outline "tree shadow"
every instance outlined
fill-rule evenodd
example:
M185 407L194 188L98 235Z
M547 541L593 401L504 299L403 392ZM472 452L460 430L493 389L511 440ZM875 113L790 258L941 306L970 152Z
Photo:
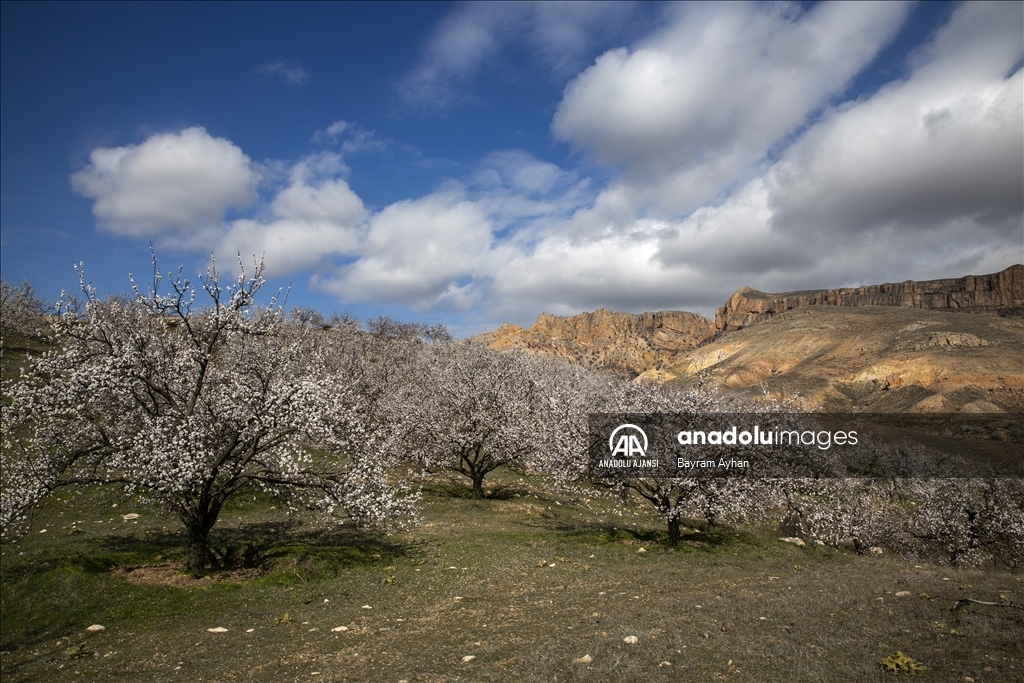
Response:
M474 498L472 486L456 481L449 481L445 482L434 482L426 483L422 486L422 490L425 495L433 498L448 499L480 500ZM490 486L488 491L485 487L485 495L482 500L498 500L505 501L515 499L517 495L522 496L527 495L528 491L511 485L495 484Z
M273 570L278 567L305 567L305 574L332 575L350 567L391 562L400 558L414 558L422 554L422 544L395 540L380 532L350 527L323 529L311 529L294 520L245 523L237 526L215 527L210 535L208 569L212 573L245 569ZM132 534L112 534L96 539L97 546L93 552L80 552L57 559L55 564L90 573L102 573L162 562L183 562L187 552L188 537L180 532L151 530L142 537ZM5 568L5 578L15 579L52 568L55 562L45 563L20 563L16 566Z
M531 521L527 524L564 534L567 540L595 545L621 544L630 545L654 545L669 549L690 550L697 549L712 551L749 541L749 534L724 526L712 526L693 520L683 520L684 527L688 530L680 534L679 544L670 543L667 529L622 528L608 522L582 521L570 521L556 519Z

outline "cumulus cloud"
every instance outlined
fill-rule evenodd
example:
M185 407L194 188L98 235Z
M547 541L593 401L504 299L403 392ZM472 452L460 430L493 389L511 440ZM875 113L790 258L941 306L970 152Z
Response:
M102 227L117 234L139 237L154 237L172 233L186 235L200 227L220 222L229 208L249 206L256 198L255 188L260 176L249 158L230 141L210 136L203 127L191 127L180 132L153 135L141 144L112 148L97 148L91 152L89 165L70 177L72 188L79 194L94 199L93 213Z
M607 52L569 84L552 122L552 133L604 163L625 168L624 182L637 207L655 201L672 212L693 210L745 175L774 146L804 123L809 115L842 90L894 35L908 12L904 3L821 3L804 12L789 4L717 4L684 6L668 27L633 50L621 48Z
M227 209L251 207L258 200L257 187L261 177L256 165L234 143L210 136L203 128L193 127L174 134L155 134L139 145L92 150L89 166L71 176L72 187L80 194L94 199L93 212L101 228L127 236L154 240L162 248L213 253L230 264L238 251L244 256L268 254L268 272L274 276L297 271L319 264L325 256L353 253L359 241L358 227L367 216L363 202L339 176L347 170L340 154L327 152L307 157L289 166L287 184L249 218L224 221Z
M775 225L782 230L812 231L826 225L847 235L895 224L915 232L928 231L941 222L962 217L1019 233L1024 175L1024 111L1022 107L1024 73L1019 69L1007 79L1006 74L1022 56L1022 8L1018 3L992 6L970 3L962 6L920 58L921 62L908 81L888 85L869 100L830 111L768 174Z
M278 60L261 64L256 67L256 72L261 75L269 77L278 77L283 78L286 83L296 86L301 86L308 82L310 77L308 72L302 67L296 63L285 60Z
M396 84L399 94L406 103L418 107L446 107L465 98L464 86L478 75L485 62L507 47L523 43L534 57L555 77L562 77L578 67L589 49L604 35L613 34L634 11L632 3L473 2L461 6L444 20L426 46L420 64Z
M240 252L243 256L267 254L267 275L274 276L293 273L317 266L327 257L351 255L358 251L361 226L367 215L362 200L339 175L347 171L340 154L325 152L305 157L291 166L287 186L279 190L268 203L262 216L231 221L212 239L214 251L223 258Z
M318 286L347 300L387 301L422 307L447 302L463 308L473 301L469 288L461 280L470 279L477 274L478 264L491 242L491 223L479 205L467 199L460 188L453 188L428 195L420 199L401 201L387 207L370 219L357 261L340 269L336 274L314 279Z
M268 274L274 276L297 272L318 265L326 256L354 254L357 250L359 242L358 228L366 213L363 203L343 179L332 179L309 185L300 177L276 195L270 205L272 216L269 220L242 219L231 222L214 248L217 253L228 256L238 253L245 255L267 255Z

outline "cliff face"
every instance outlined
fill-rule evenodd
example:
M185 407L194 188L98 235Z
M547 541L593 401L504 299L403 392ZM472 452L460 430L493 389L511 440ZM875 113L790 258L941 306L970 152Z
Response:
M985 313L993 313L1024 306L1024 265L1014 265L999 273L951 279L896 283L848 288L781 293L777 294L760 292L749 287L744 287L734 293L716 313L715 328L717 333L741 329L788 310L814 305L859 306L896 306L910 308Z
M520 349L557 357L589 367L614 371L632 376L661 367L677 358L680 353L693 348L711 339L715 335L714 321L692 313L673 311L650 312L636 315L599 309L594 312L564 318L543 313L528 330L508 323L495 331L478 336L478 340L499 351Z
M1006 323L1010 339L1024 323L993 316L952 316L943 329L935 319L946 320L949 311L995 313L1024 308L1024 265L1015 265L997 274L918 282L910 281L862 287L771 294L744 287L732 295L713 320L688 312L664 311L636 315L604 310L564 318L543 313L529 329L507 324L493 332L481 335L476 339L498 351L521 349L633 378L641 382L683 382L710 359L720 357L738 365L728 373L723 385L733 388L755 386L785 373L805 395L833 396L811 384L853 381L844 375L832 377L822 366L799 372L793 368L818 352L813 350L827 338L838 348L851 347L858 335L856 361L843 357L840 366L858 367L861 356L924 353L946 363L945 351L977 348L976 359L964 365L963 377L992 379L992 388L1020 393L1024 379L1006 369L993 370L1014 345L1008 341L990 349L988 343L989 326ZM915 329L915 316L939 326L931 336L891 339L890 324L906 330ZM826 332L803 323L825 316L835 324ZM749 351L738 355L732 347L742 339ZM900 361L931 368L921 358ZM1008 356L1011 365L1020 363L1016 349ZM938 379L917 379L921 386L932 386ZM722 333L743 330L740 336Z

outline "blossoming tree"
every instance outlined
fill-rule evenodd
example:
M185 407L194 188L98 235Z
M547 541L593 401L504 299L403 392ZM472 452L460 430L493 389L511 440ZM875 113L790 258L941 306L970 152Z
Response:
M405 457L429 472L446 471L457 473L469 478L474 498L484 497L483 482L487 475L502 466L525 470L529 458L545 446L544 437L547 427L542 393L530 366L530 359L518 353L498 353L472 342L439 342L421 345L405 379L397 385L390 402L395 424L400 431L400 439L395 443Z
M411 512L411 497L402 486L391 485L375 432L366 424L357 390L329 368L322 332L305 325L288 324L275 300L267 307L256 306L255 297L262 284L263 263L258 263L251 278L242 273L230 286L223 286L213 265L196 288L180 272L167 278L168 293L159 291L163 283L154 256L154 282L144 293L133 283L133 297L99 300L83 279L84 301L65 297L53 325L52 350L32 362L27 375L4 386L3 429L3 481L0 517L5 535L10 535L40 499L57 487L77 483L123 484L128 492L167 506L181 520L189 536L187 571L199 575L206 566L208 537L226 501L245 487L255 487L334 517L370 522L399 519Z

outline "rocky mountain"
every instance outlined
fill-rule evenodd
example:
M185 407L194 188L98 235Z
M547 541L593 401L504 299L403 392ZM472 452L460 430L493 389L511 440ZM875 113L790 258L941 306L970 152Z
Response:
M714 321L693 313L674 311L649 312L637 315L600 309L565 318L542 313L534 325L527 329L511 324L503 325L496 331L480 335L478 340L499 351L517 349L554 356L575 363L632 377L675 361L684 352L712 339L716 334Z
M734 293L716 313L715 328L717 332L741 329L788 310L814 305L852 306L895 306L919 309L982 313L1000 313L1024 307L1024 266L1018 264L994 274L917 282L913 281L839 289L803 291L771 294L744 287Z
M666 311L636 315L603 310L567 317L542 314L530 329L509 324L476 338L497 350L523 349L644 381L689 384L703 371L725 392L760 393L763 387L778 396L798 393L809 406L818 409L935 412L982 411L1024 411L1024 265L1015 265L999 273L963 278L784 293L763 293L745 286L732 295L712 320L688 312Z

